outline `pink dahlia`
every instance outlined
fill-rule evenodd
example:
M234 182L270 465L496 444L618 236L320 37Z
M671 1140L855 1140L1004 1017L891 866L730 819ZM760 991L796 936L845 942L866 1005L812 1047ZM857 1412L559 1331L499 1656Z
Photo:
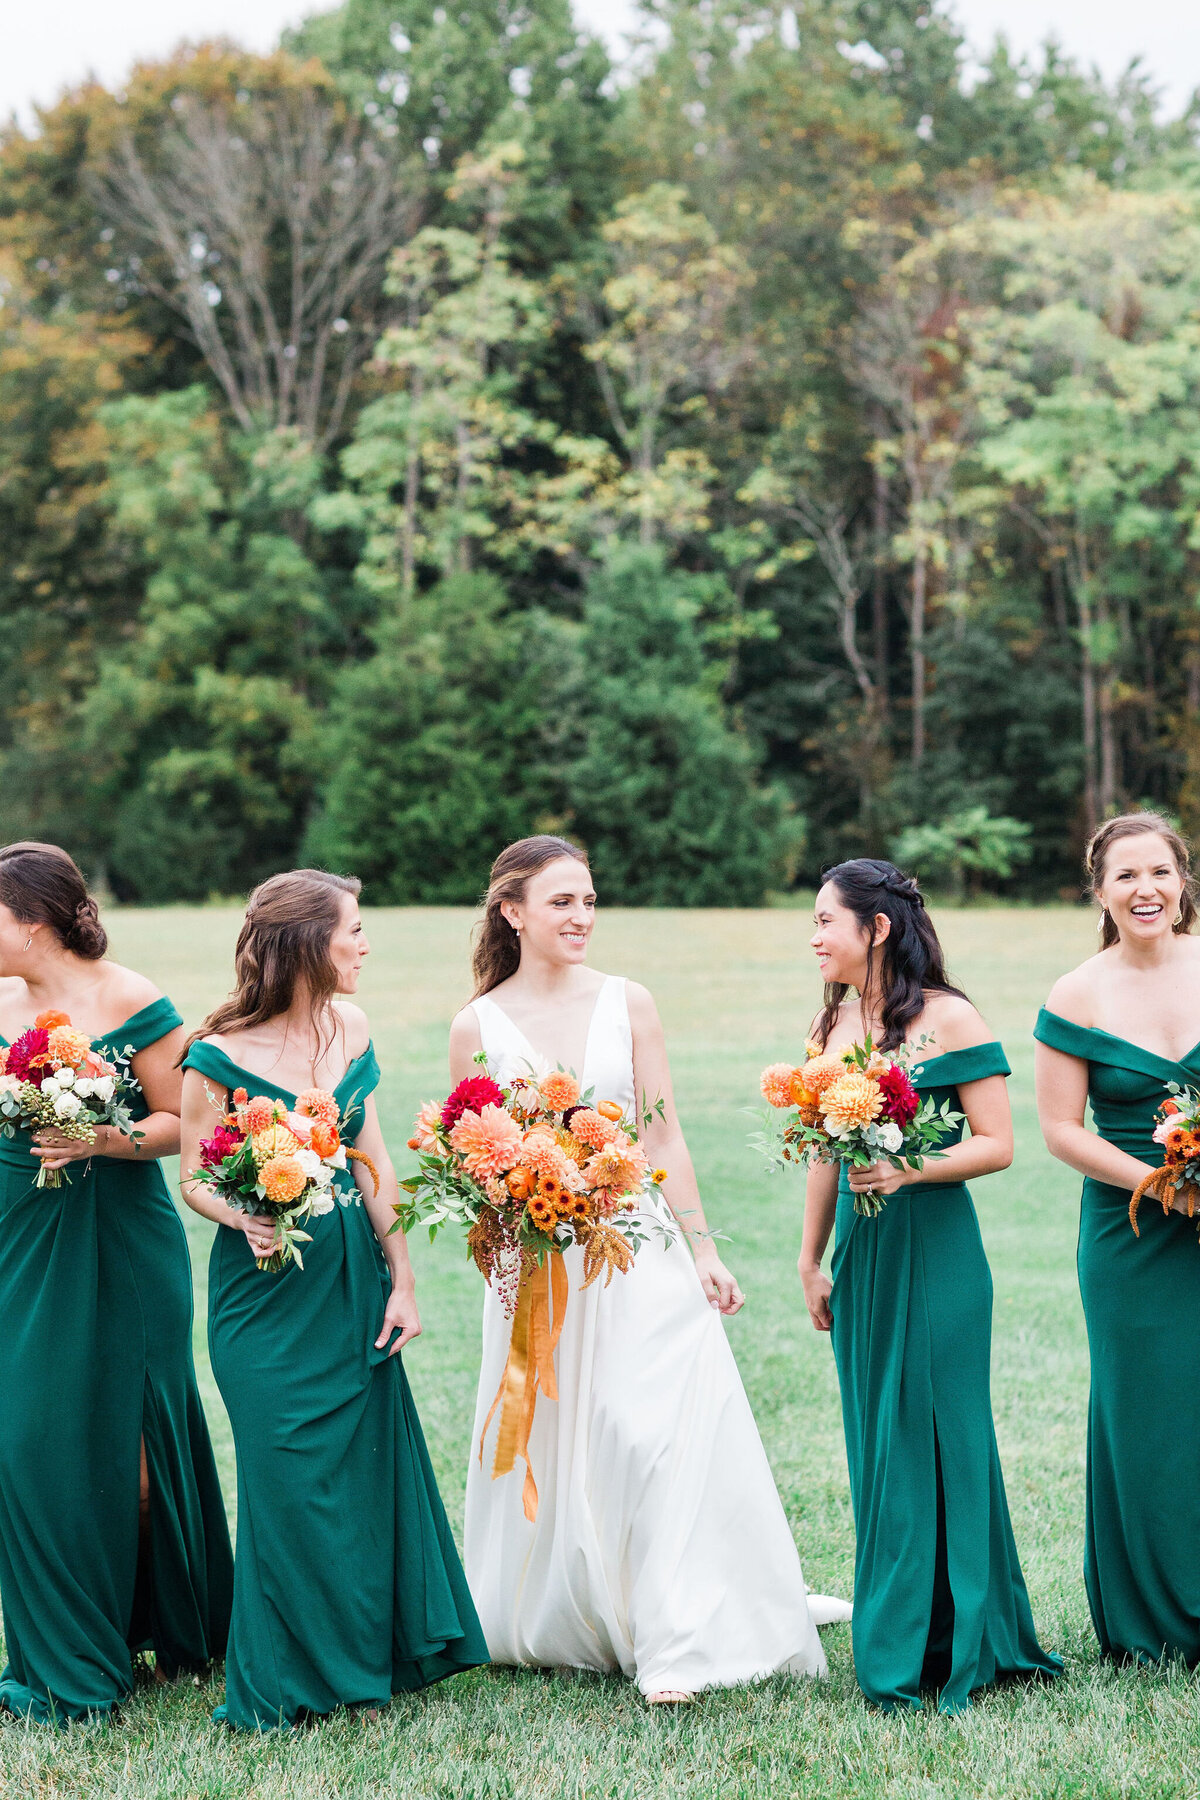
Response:
M905 1128L912 1121L920 1107L919 1095L908 1075L900 1066L892 1064L877 1077L883 1097L882 1111L884 1118Z
M441 1116L443 1126L448 1132L467 1110L481 1115L487 1105L501 1106L504 1093L488 1075L464 1079L451 1093L443 1106Z
M508 1113L498 1104L485 1104L480 1113L465 1111L450 1132L450 1141L470 1175L481 1181L503 1174L515 1166L521 1155L523 1140L520 1128Z
M600 1150L622 1135L617 1125L592 1108L582 1108L571 1113L570 1128L572 1135L595 1150Z
M638 1188L646 1175L648 1164L644 1153L639 1146L623 1134L619 1134L618 1138L608 1143L589 1160L584 1169L585 1178L595 1188L608 1190L615 1198Z
M219 1125L209 1140L201 1140L200 1148L202 1165L211 1168L219 1166L226 1157L234 1154L241 1148L245 1140L241 1133L224 1125Z

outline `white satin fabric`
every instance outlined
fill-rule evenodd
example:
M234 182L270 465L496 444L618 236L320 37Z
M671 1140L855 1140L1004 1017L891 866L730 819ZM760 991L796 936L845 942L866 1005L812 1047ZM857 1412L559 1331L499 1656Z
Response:
M690 1253L662 1198L655 1197L656 1214L671 1236L651 1235L629 1272L582 1291L582 1252L566 1252L570 1302L555 1357L559 1400L538 1397L529 1447L540 1503L536 1523L527 1521L522 1504L523 1464L496 1481L491 1474L495 1421L479 1458L480 1437L507 1359L511 1324L491 1289L485 1289L482 1366L466 1495L465 1568L491 1656L496 1663L620 1670L646 1693L730 1686L779 1671L818 1676L827 1668L813 1619L850 1617L846 1603L807 1598L800 1562L721 1320L703 1297ZM623 980L609 977L598 994L588 1036L581 1086L634 1112L632 1040ZM505 1012L487 997L473 1001L491 1074L502 1082L544 1064Z

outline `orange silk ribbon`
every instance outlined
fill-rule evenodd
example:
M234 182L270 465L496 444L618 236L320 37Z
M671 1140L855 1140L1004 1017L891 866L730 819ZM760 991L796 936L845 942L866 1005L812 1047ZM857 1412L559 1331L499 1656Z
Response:
M521 1282L506 1365L480 1439L479 1456L482 1465L484 1441L498 1408L500 1417L492 1474L493 1480L512 1471L518 1455L527 1463L522 1497L525 1515L533 1523L539 1509L537 1489L529 1459L528 1445L539 1387L548 1399L558 1400L553 1355L563 1328L568 1296L567 1276L561 1253L551 1250L542 1264L535 1264Z

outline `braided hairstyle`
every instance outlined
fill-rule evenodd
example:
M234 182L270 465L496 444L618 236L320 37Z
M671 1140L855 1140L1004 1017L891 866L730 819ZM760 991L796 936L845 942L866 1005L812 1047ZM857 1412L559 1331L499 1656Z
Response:
M909 1025L923 1012L929 991L967 998L947 977L942 948L916 881L885 860L862 858L844 862L827 871L823 879L833 885L841 902L853 913L861 928L873 941L876 917L882 914L890 920L891 930L881 946L869 946L864 994L874 986L876 954L882 956L878 977L883 1031L876 1048L889 1051L904 1043ZM850 984L830 982L825 985L824 1008L815 1033L823 1048L827 1042Z

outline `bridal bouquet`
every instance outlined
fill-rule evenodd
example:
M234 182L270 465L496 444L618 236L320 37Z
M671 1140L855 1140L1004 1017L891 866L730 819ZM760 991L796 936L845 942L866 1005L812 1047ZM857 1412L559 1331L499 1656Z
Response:
M963 1118L945 1102L937 1109L931 1096L922 1102L908 1071L908 1053L885 1054L875 1050L869 1037L863 1045L853 1045L836 1054L825 1053L815 1043L806 1044L807 1060L798 1066L782 1063L769 1066L760 1077L763 1096L773 1107L793 1113L783 1126L781 1149L767 1144L768 1153L790 1162L825 1161L863 1168L885 1160L900 1168L920 1170L926 1159L944 1154L937 1146ZM886 1198L873 1189L854 1195L855 1211L874 1217L886 1206Z
M1136 1217L1142 1200L1148 1195L1159 1201L1165 1215L1171 1212L1176 1195L1186 1200L1188 1219L1195 1217L1200 1196L1200 1090L1169 1083L1170 1096L1158 1107L1153 1140L1164 1150L1164 1165L1141 1182L1131 1197L1129 1216L1135 1235L1140 1235Z
M0 1135L12 1138L18 1129L55 1130L88 1144L94 1144L99 1126L110 1125L136 1142L144 1135L136 1129L129 1103L141 1090L130 1068L131 1047L111 1062L98 1053L84 1033L75 1028L66 1012L47 1011L38 1016L33 1027L20 1035L9 1047L0 1046ZM39 1188L58 1187L70 1181L64 1170L40 1166L34 1185Z
M259 1270L279 1272L291 1261L304 1268L299 1245L313 1240L301 1227L310 1219L333 1211L335 1174L354 1159L365 1164L378 1190L379 1176L370 1158L342 1143L342 1116L334 1095L317 1087L300 1094L292 1110L281 1100L262 1096L250 1097L244 1087L233 1091L231 1109L225 1110L210 1089L205 1089L221 1117L212 1137L201 1143L200 1166L190 1172L190 1178L206 1183L233 1209L271 1218L276 1222L278 1247L269 1257L256 1259Z
M407 1232L420 1221L428 1225L431 1238L446 1224L465 1230L469 1252L512 1316L523 1274L531 1260L541 1264L548 1252L579 1244L584 1250L585 1288L605 1271L605 1284L630 1267L641 1237L631 1216L666 1173L650 1170L632 1124L617 1102L591 1102L572 1075L561 1070L519 1077L505 1089L492 1080L481 1057L483 1072L460 1083L444 1102L426 1101L417 1118L408 1147L421 1153L418 1174L402 1182L397 1227Z

